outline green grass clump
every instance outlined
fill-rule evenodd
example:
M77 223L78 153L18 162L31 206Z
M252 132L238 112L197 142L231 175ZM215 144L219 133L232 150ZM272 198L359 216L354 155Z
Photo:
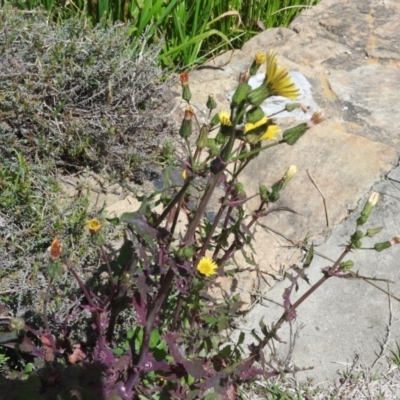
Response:
M303 9L317 4L320 0L204 0L200 1L186 0L117 0L113 1L105 0L92 1L76 0L61 3L56 0L17 0L13 3L25 10L31 10L39 6L43 6L47 10L52 12L52 16L56 19L65 19L72 15L81 14L87 16L93 25L106 21L115 22L124 22L129 28L129 33L132 38L141 38L145 33L151 43L163 42L159 60L164 66L186 68L191 65L201 63L220 52L232 48L239 49L250 38L268 28L288 25Z

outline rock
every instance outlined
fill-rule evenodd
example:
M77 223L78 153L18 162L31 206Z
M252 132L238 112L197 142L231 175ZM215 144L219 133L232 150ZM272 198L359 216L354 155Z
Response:
M386 175L398 162L400 150L399 135L400 121L395 117L400 98L398 87L400 80L400 46L396 32L400 32L400 2L323 0L319 5L305 11L287 28L270 29L258 35L245 44L241 50L222 54L190 74L190 86L194 100L193 104L199 115L205 115L205 103L209 94L213 93L218 103L218 110L229 110L229 96L236 87L238 75L249 67L256 52L274 49L278 55L278 62L286 67L310 89L303 101L314 109L323 109L328 120L309 131L295 146L282 145L268 150L251 163L241 176L248 196L257 192L259 184L271 185L282 176L289 165L296 164L300 170L274 207L286 207L298 213L281 212L273 213L262 222L277 233L257 228L255 248L257 252L258 271L238 273L235 279L229 278L221 285L232 294L238 292L248 301L260 282L259 276L275 273L280 267L287 268L300 260L301 254L293 244L301 242L307 236L314 240L322 240L332 228L349 216L349 209L382 177ZM277 120L283 127L293 122L293 114ZM247 203L248 210L253 210L256 204L255 200ZM242 259L239 264L248 267Z

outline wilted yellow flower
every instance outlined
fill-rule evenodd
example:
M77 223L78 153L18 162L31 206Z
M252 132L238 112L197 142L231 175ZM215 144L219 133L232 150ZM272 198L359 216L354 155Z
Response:
M62 247L62 245L59 239L57 238L55 238L52 242L50 247L49 250L51 259L56 260L60 258Z
M390 240L391 245L400 244L400 237L393 237L391 241Z
M92 235L93 234L97 234L101 228L101 223L96 219L92 219L88 221L86 227Z
M322 111L317 111L313 113L311 119L307 122L307 126L308 128L312 128L314 126L319 124L325 120L325 117Z
M270 51L267 56L267 71L266 76L264 82L267 86L271 94L283 96L293 100L297 98L299 94L299 90L292 81L290 76L286 68L277 66L276 54L274 51Z
M232 126L232 123L230 119L230 114L226 111L220 111L218 115L219 115L219 117L221 125L230 126Z
M189 81L189 76L188 72L184 72L180 74L180 77L179 75L181 85L187 85Z
M263 52L259 51L255 56L254 58L254 62L259 65L265 62L267 58L265 54Z
M216 263L209 257L202 257L199 262L197 266L197 270L202 274L208 277L216 274L216 271L218 267Z
M191 120L195 113L194 112L194 108L189 105L188 105L185 110L184 115L184 119L189 120Z

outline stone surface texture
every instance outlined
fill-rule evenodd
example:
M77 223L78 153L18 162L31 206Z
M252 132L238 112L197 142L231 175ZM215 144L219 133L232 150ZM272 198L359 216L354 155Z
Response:
M333 227L348 217L350 211L372 184L388 173L397 163L400 151L399 119L395 118L397 105L400 101L400 59L400 42L398 36L400 25L400 3L375 1L323 1L318 6L305 11L287 28L270 29L258 35L245 44L241 50L222 54L190 74L190 85L198 115L205 115L204 105L209 94L213 92L220 109L229 110L229 98L236 86L239 73L248 69L256 52L272 49L277 52L279 62L295 74L299 74L311 86L311 97L300 96L300 101L311 107L308 118L314 110L324 110L328 120L311 130L294 146L280 146L265 152L249 165L242 177L248 195L256 194L259 184L271 185L281 177L290 164L298 165L299 172L276 205L294 209L299 214L274 213L264 221L269 231L259 227L257 231L257 259L260 271L244 272L235 278L240 283L234 287L236 291L242 287L241 296L248 303L252 292L265 289L264 281L259 279L260 273L268 273L282 267L286 268L299 260L299 253L292 247L286 247L293 242L298 243L308 235L315 239L327 236ZM300 119L289 116L277 120L284 128ZM328 219L325 214L323 199L310 177L310 175L326 199ZM229 292L232 281L224 280L221 285ZM247 204L250 211L257 204L255 200ZM267 284L272 282L265 274ZM181 101L180 110L185 105Z

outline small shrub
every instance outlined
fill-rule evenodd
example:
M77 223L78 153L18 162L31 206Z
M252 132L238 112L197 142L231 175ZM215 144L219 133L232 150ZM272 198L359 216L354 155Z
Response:
M0 72L2 79L0 86L0 105L2 145L0 149L2 159L5 149L13 148L31 161L53 162L63 169L76 170L84 167L141 180L151 173L150 164L156 160L164 142L171 133L173 125L166 106L169 81L163 81L163 73L155 61L160 49L156 46L146 47L144 38L130 42L127 26L104 24L92 29L83 18L72 17L60 24L52 23L44 13L38 11L26 14L5 8L0 16Z

